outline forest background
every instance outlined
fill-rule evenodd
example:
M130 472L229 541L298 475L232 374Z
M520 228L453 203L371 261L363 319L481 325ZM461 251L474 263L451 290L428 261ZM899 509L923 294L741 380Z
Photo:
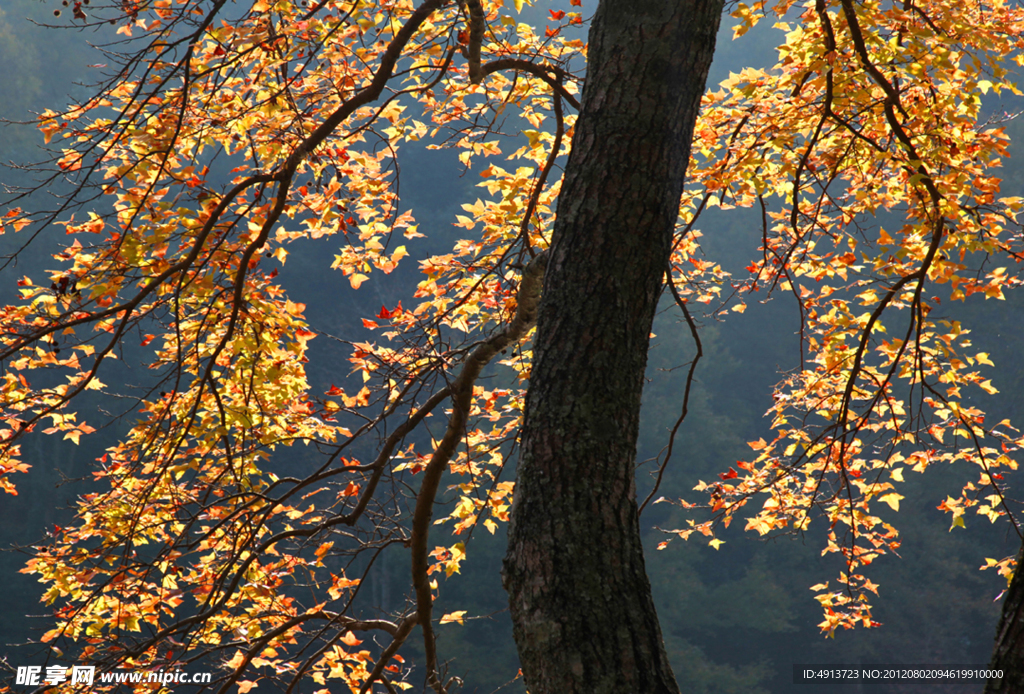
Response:
M954 471L935 469L906 486L899 513L902 558L889 556L877 564L872 578L882 586L872 614L884 626L823 637L817 625L822 611L807 588L834 575L835 558L821 556L824 538L814 534L763 541L736 527L718 536L726 541L717 551L696 540L655 551L664 536L657 528L677 528L685 522L676 506L654 505L642 517L649 570L667 647L682 689L697 694L837 691L836 687L792 684L793 663L987 664L1006 582L993 571L978 571L988 557L999 559L1016 552L1020 542L1005 523L993 527L984 517L968 517L965 529L950 529L950 517L935 507L959 488ZM750 305L745 314L701 321L704 352L676 455L659 493L670 498L688 497L699 480L709 480L750 452L746 442L769 436L770 387L799 362L795 307L784 297ZM42 24L71 24L69 16L54 18L60 0L5 0L0 11L0 118L24 122L32 113L65 105L68 94L88 95L92 65L103 60L88 44L98 37ZM448 579L439 610L463 609L474 619L440 628L439 637L452 671L465 679L465 692L492 692L515 678L517 658L498 569L505 549L504 526L492 537L481 533L460 575ZM34 469L20 480L19 495L0 498L0 546L29 545L69 518L67 507L87 488L90 466L128 425L120 422L83 439L79 445L36 434L24 447ZM290 299L307 304L307 318L314 327L353 339L374 339L361 322L406 296L419 278L415 262L407 262L387 278L376 274L357 292L323 260L334 254L337 240L325 239L295 248L280 271ZM413 258L443 251L456 235L451 225L463 199L472 199L475 180L461 176L454 154L407 147L402 154L402 208L412 208L428 237L408 244ZM974 347L991 355L993 383L1002 392L986 399L985 408L994 422L1006 417L1019 421L1024 399L1024 375L1017 357L1024 331L1021 297L1009 292L1006 301L969 300L946 309L972 331ZM686 327L663 315L656 323L644 401L638 460L652 460L664 446L679 409L687 364L695 352ZM42 663L38 645L21 646L49 628L38 582L19 572L27 555L10 550L0 554L0 668ZM756 252L760 228L747 210L705 216L702 222L703 247L729 270L740 270ZM742 66L770 64L782 35L766 23L734 45L730 23L725 21L708 84L710 88ZM45 237L0 273L0 303L14 299L17 277L43 275L53 264ZM5 163L33 161L43 137L29 125L0 128L0 157ZM1024 181L1024 118L1008 123L1012 156L1003 167L1004 193L1021 190ZM382 607L401 600L409 569L396 555L391 586L384 571L376 573L371 589ZM900 689L858 684L838 689L857 693L979 691L982 685L901 685ZM324 390L345 377L317 358L317 341L310 344L310 381ZM31 172L6 167L0 173L3 186L30 185ZM1010 111L1023 106L988 95L986 112ZM641 499L651 485L651 464L637 470ZM527 16L539 22L557 3L537 2ZM4 236L0 249L5 256L21 241ZM500 690L521 693L521 681ZM302 466L302 452L296 449L294 465Z

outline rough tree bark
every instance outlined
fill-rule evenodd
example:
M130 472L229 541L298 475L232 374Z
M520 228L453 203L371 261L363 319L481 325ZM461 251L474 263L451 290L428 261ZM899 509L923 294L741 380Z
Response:
M634 471L641 394L653 317L662 288L695 123L722 10L722 0L601 0L589 37L588 75L562 189L539 315L504 578L524 675L530 694L581 694L674 693L679 691L668 663L644 565L635 492Z
M1024 565L1024 548L1017 556L1018 563L1004 598L1002 615L997 631L990 669L1003 671L1004 677L989 679L983 694L1018 694L1024 691Z

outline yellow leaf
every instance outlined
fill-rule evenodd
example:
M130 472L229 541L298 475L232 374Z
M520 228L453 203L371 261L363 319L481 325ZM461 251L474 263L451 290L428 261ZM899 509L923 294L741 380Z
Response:
M467 612L463 610L446 614L440 619L440 624L445 624L455 622L459 624L464 624L464 616Z
M245 661L245 655L241 650L235 652L235 655L224 665L228 668L232 669L236 669L240 667Z
M755 529L762 536L769 533L773 526L763 519L757 517L749 518L746 527L745 525L745 530Z
M716 538L711 539L708 544L715 549L718 550L721 545L725 542Z
M894 492L879 497L879 500L887 504L895 511L899 511L899 501L905 497Z

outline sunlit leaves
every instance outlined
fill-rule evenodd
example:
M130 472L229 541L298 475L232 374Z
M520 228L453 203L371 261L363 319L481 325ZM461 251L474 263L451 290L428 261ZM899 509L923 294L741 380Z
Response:
M438 449L434 424L450 415L447 391L472 348L515 314L523 266L550 245L562 158L568 151L585 50L574 1L547 14L554 26L530 27L515 14L527 3L482 2L487 26L479 85L469 80L467 21L458 3L260 0L221 17L187 0L114 7L119 36L139 41L120 79L84 103L39 117L55 169L98 195L49 219L15 207L0 217L3 233L23 233L35 223L58 225L68 238L48 276L20 280L20 301L0 309L5 370L0 385L0 487L13 493L7 474L27 471L18 440L32 429L77 441L96 427L74 412L74 397L87 390L131 402L128 432L97 461L75 521L38 548L26 569L43 583L56 623L43 640L78 639L94 658L124 658L117 645L133 639L137 667L162 665L168 637L205 652L242 692L259 687L264 672L363 690L374 672L405 689L403 661L355 632L386 633L398 649L415 622L415 613L396 613L395 621L358 619L377 555L409 544L409 497ZM825 554L842 558L838 590L815 586L826 630L873 624L868 597L880 591L864 572L878 557L899 550L900 485L939 462L977 466L962 492L941 502L956 528L979 516L993 522L1010 513L999 483L1023 441L1007 422L991 427L973 396L994 392L988 359L947 307L968 297L1001 299L1019 283L1010 268L1021 257L1020 198L1003 196L995 170L1008 148L999 120L982 122L982 96L1017 92L1006 62L1019 55L1023 16L1001 0L978 3L784 2L736 6L737 36L774 13L781 42L775 67L735 72L704 97L671 263L680 299L717 315L738 314L767 293L785 293L801 315L802 361L778 386L769 416L774 435L751 443L749 459L723 462L719 476L698 486L713 517L689 520L674 535L724 546L714 532L738 515L759 536L821 528ZM518 429L531 351L517 343L502 356L500 378L473 385L434 526L458 538L431 540L429 593L462 570L477 524L494 534L512 506L513 484L500 478ZM373 299L357 338L309 324L306 307L288 299L277 272L305 240L334 244L325 264L361 292L412 261L420 276L412 296ZM474 186L448 230L422 227L398 195L398 157L412 142L452 150ZM735 277L701 249L700 216L708 208L758 207L760 248ZM121 357L146 367L157 385L108 394ZM306 368L313 349L341 348L326 366L335 385L314 393ZM427 257L415 243L427 235L446 246ZM455 610L439 621L463 623L465 611ZM1005 575L1012 562L987 560Z
M899 546L897 530L881 519L899 511L905 467L920 473L935 463L966 462L981 468L980 476L939 507L953 514L953 526L963 526L967 508L993 521L1011 512L1001 491L1001 468L1017 468L1010 455L1022 445L1017 431L987 427L976 396L998 391L981 367L993 366L986 353L977 353L961 323L948 318L950 302L976 296L1000 299L1020 282L1009 268L1021 259L1020 199L1002 196L996 169L1008 151L1000 117L982 120L981 99L988 93L1019 92L1007 65L1024 47L1024 13L1001 1L969 6L938 1L906 6L881 2L854 3L837 0L794 7L789 3L737 5L737 37L771 13L786 20L775 25L783 34L776 66L733 74L705 96L681 212L684 233L673 260L680 292L705 300L739 298L756 291L791 295L801 315L801 365L778 385L770 414L777 438L753 446L758 457L720 474L721 481L697 487L711 496L706 506L725 524L760 493L768 497L745 526L761 535L804 530L821 517L830 536L824 552L843 555L845 593L822 593L823 630L872 624L865 591L877 592L858 578L861 568ZM760 208L762 247L742 278L694 275L700 213L709 206ZM884 230L875 218L888 213Z
M0 485L14 493L6 473L25 472L17 439L31 429L75 440L94 430L72 411L76 395L87 390L129 400L103 383L122 357L128 367L144 366L149 385L131 383L128 432L98 460L90 476L97 487L82 497L76 520L39 548L26 569L43 583L57 623L45 638L80 640L91 657L120 657L117 644L131 638L138 645L132 666L162 663L170 635L213 657L242 692L259 687L263 671L344 682L355 691L367 685L380 653L361 649L355 630L388 632L400 647L416 616L364 623L350 616L362 577L340 565L405 543L409 524L400 490L416 483L437 442L408 435L428 416L446 416L436 397L473 342L514 316L523 261L547 247L558 188L557 162L566 153L574 116L563 109L579 93L582 40L565 31L581 22L579 14L562 13L559 35L543 37L499 2L483 2L487 29L482 61L504 60L472 86L458 36L466 26L457 4L329 0L319 4L267 0L219 17L193 1L91 9L126 39L122 77L82 104L40 116L39 126L54 149L52 166L95 194L88 202L47 218L11 208L2 219L4 233L22 232L34 223L61 225L70 239L50 276L20 282L21 302L4 308ZM417 258L424 277L415 294L364 318L370 339L344 342L308 324L305 307L288 299L277 273L299 241L330 238L337 249L323 269L337 269L354 291L406 264L423 232L399 198L397 155L404 146L419 141L457 151L464 166L480 171L481 189L448 253ZM464 440L447 465L453 485L445 521L464 539L439 548L431 571L453 577L468 554L465 540L478 521L492 534L508 518L513 484L498 480L519 421L529 353L516 346L504 359L507 386L474 387ZM306 370L313 340L344 349L333 366L339 386L313 393ZM400 656L391 652L373 677L406 689ZM502 141L508 126L522 138Z

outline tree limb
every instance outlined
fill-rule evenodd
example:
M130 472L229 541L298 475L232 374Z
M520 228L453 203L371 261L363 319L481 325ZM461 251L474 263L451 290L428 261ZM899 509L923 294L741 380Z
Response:
M531 261L524 270L517 297L518 306L515 317L505 329L482 343L469 355L451 388L453 407L447 428L424 471L423 479L414 510L411 541L412 561L412 579L416 594L419 623L423 633L429 684L440 694L444 694L446 690L437 675L437 659L431 622L432 596L427 574L428 564L428 551L427 544L434 502L442 475L457 447L469 416L473 387L482 370L494 356L507 346L522 339L535 324L548 254L545 250Z

